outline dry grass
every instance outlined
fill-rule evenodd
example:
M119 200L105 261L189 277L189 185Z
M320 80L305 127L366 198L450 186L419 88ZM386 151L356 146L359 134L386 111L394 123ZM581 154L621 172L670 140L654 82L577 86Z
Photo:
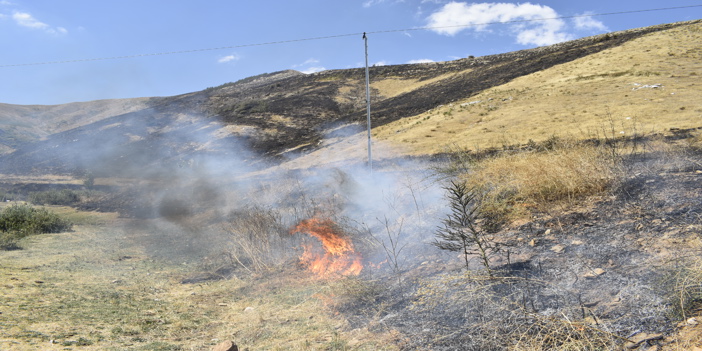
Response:
M471 171L464 175L468 184L483 193L482 208L488 218L493 218L499 221L510 221L524 216L533 211L549 212L562 206L571 206L588 196L600 195L610 187L617 178L617 163L611 159L608 148L589 145L559 146L553 150L520 152L486 159L476 163Z
M687 144L687 147L693 150L698 152L702 152L702 130L696 130L698 131L692 133L691 137L686 140Z
M698 74L702 68L702 52L697 44L702 40L702 24L697 23L647 35L614 48L522 77L469 98L374 129L378 139L409 147L414 154L429 154L442 152L453 145L476 150L497 146L526 143L531 139L539 143L553 136L587 139L602 134L604 125L609 129L610 115L617 134L664 132L671 128L694 128L702 126L699 116L702 111L698 104L693 103L702 92ZM640 88L652 84L661 84L662 88Z
M379 93L386 98L390 98L409 92L413 91L422 87L454 76L458 74L464 74L471 71L469 70L465 70L460 72L455 72L442 75L429 79L422 80L416 79L411 79L395 78L391 77L379 80L375 80L371 83L371 87L378 90Z
M386 336L371 333L364 329L350 330L344 321L334 316L324 303L330 291L327 282L309 279L294 267L262 276L245 275L240 279L180 285L181 280L200 270L200 266L176 257L167 261L151 257L143 243L152 234L133 225L124 230L125 220L115 219L113 214L88 213L56 207L61 212L80 223L73 232L25 238L21 243L24 250L0 252L0 284L3 288L0 306L0 350L62 350L75 347L84 350L208 350L220 340L233 340L246 350L366 350L394 349L385 345Z
M667 343L663 350L675 351L690 350L696 350L702 347L702 260L698 257L681 257L678 263L670 272L666 280L662 282L662 286L669 291L669 301L671 305L671 317L675 320L681 321L678 325L679 329L676 333L667 339Z
M445 324L449 327L443 331L438 328L436 334L432 335L433 343L451 349L482 350L508 350L521 351L544 350L609 350L616 349L617 344L622 344L624 340L606 331L607 326L589 316L583 316L580 308L561 308L557 313L544 311L534 311L534 305L539 306L539 300L544 297L538 291L542 288L550 289L546 283L536 280L516 278L495 278L467 273L448 273L422 281L415 294L413 309L417 314L429 319L435 319L438 326ZM548 294L554 294L565 301L569 298L570 292L551 288Z

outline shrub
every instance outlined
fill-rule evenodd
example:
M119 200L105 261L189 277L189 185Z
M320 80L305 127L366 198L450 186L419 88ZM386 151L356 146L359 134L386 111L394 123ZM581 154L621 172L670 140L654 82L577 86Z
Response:
M68 189L64 189L58 190L54 189L49 191L34 192L30 193L28 199L30 203L37 205L72 205L80 202L80 195L75 191Z
M57 233L70 230L72 226L70 222L43 208L38 209L25 204L16 204L6 208L0 212L0 247L5 249L16 248L16 242L22 238L31 235L45 233Z
M90 189L94 186L95 182L95 178L92 172L87 172L84 177L83 184L86 188Z
M489 261L490 256L500 251L499 243L495 242L481 227L478 223L480 219L480 202L475 192L464 183L452 181L450 185L446 187L450 203L451 211L443 221L444 227L440 227L435 234L437 238L433 244L441 249L461 253L464 257L466 268L469 268L469 260L471 256L478 255L489 276L493 277Z

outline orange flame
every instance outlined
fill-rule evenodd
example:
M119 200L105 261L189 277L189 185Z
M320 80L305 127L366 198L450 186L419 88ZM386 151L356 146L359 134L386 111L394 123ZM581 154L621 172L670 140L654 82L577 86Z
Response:
M328 219L312 218L300 222L290 233L306 233L318 239L322 245L322 251L311 244L303 244L304 251L300 259L301 263L306 266L319 277L327 277L337 275L359 275L363 267L360 254L354 251L353 244L349 238L339 233L334 222Z

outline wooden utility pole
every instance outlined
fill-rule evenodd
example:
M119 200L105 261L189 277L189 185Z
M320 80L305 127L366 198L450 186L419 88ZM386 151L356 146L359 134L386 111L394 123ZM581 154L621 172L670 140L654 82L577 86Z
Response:
M366 34L364 31L363 36L365 47L365 76L366 90L367 112L367 127L368 149L368 166L371 173L373 172L372 161L371 136L371 105L370 94L369 77L368 54L368 39Z

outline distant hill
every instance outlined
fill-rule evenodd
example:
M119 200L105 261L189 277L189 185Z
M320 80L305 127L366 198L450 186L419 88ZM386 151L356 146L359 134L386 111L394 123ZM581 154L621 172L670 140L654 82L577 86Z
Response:
M482 148L508 143L518 144L564 134L582 138L613 130L626 133L663 132L671 128L695 128L702 127L699 77L702 67L702 21L690 21L616 32L529 50L443 62L372 67L371 71L374 138L401 147L403 153L422 155L440 153L449 147ZM282 71L253 77L196 92L171 97L106 100L50 106L0 105L0 173L68 173L84 170L115 173L136 168L147 172L152 165L192 163L204 154L236 155L236 162L255 164L260 158L273 159L305 155L328 146L327 137L341 138L361 132L365 121L364 69L345 69L306 74L294 71ZM348 157L341 142L336 142L335 148Z

